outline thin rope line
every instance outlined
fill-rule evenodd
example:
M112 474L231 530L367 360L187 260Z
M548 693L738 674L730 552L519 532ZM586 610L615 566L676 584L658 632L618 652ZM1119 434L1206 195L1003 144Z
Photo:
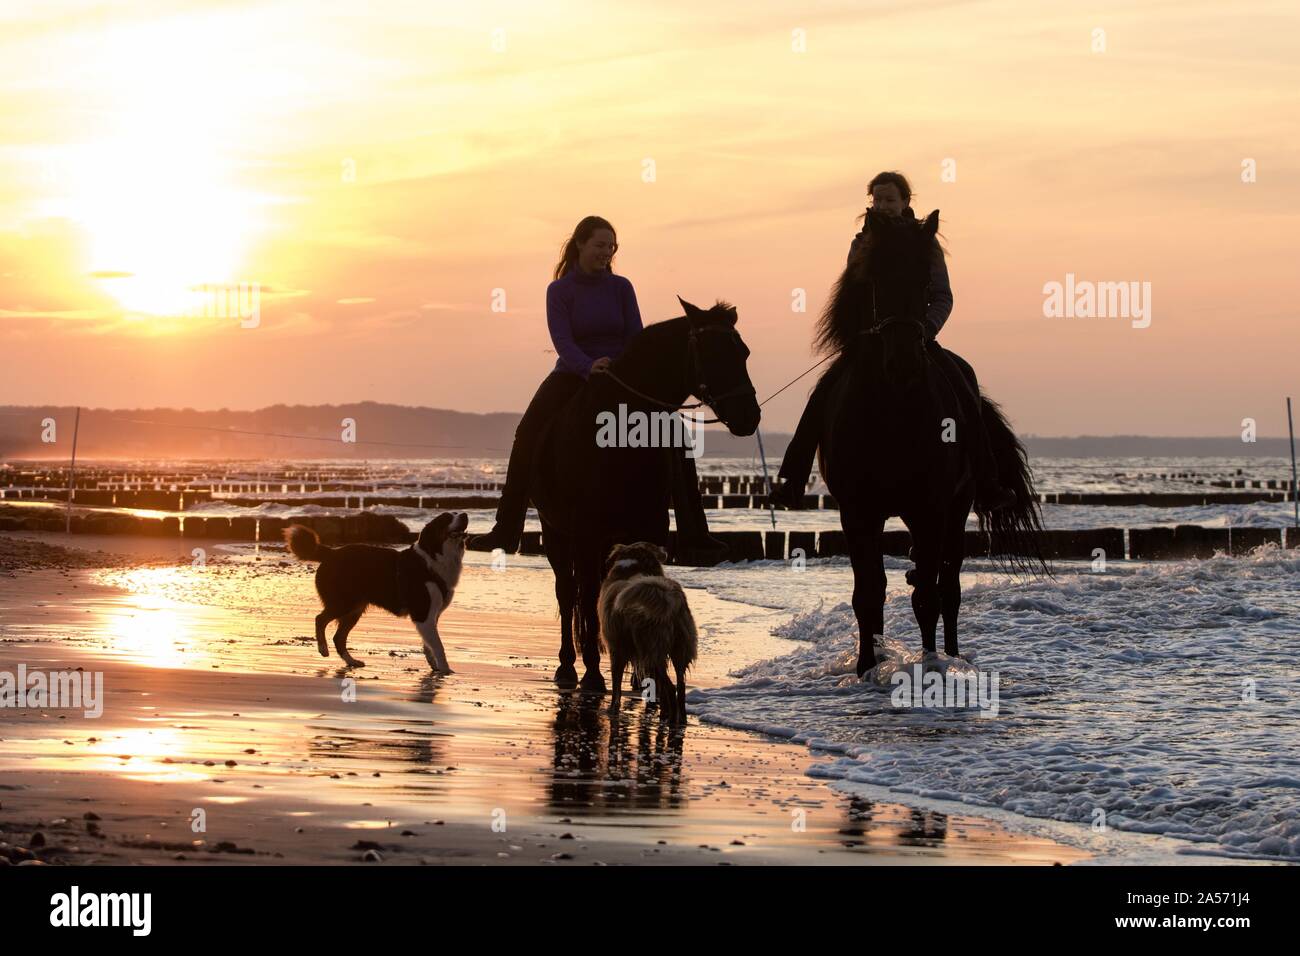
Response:
M117 416L105 416L107 420L154 426L216 431L225 434L239 434L302 440L310 440L340 443L340 439L323 436L312 436L281 433L272 433L250 430L219 427L122 418ZM345 444L369 444L405 447L463 449L470 448L481 448L485 450L507 451L509 450L488 446L453 445L428 443L413 443L377 440L359 440Z
M760 408L804 377L840 353L834 353L827 356L812 366L762 401L759 404Z

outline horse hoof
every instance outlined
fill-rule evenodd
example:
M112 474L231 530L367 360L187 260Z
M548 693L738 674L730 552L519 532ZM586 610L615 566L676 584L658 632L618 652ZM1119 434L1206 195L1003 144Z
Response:
M576 687L578 683L576 669L571 665L562 665L556 671L554 677L554 681L556 685L562 688L571 688Z
M869 659L860 658L856 667L857 676L861 679L868 673L877 666L877 662L874 657Z
M602 674L598 671L588 671L581 680L581 689L588 692L604 693L606 690L606 683Z

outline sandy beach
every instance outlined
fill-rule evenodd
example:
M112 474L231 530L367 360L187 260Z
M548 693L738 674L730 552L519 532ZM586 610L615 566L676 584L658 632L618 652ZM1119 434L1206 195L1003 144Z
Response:
M1049 865L1089 859L1080 849L1012 832L989 820L852 797L806 774L818 757L803 747L692 720L681 734L662 728L655 710L634 699L612 723L602 697L558 692L551 682L558 631L537 570L497 573L474 554L442 629L455 674L431 677L409 623L372 609L354 632L350 646L368 665L351 673L317 655L311 636L314 567L287 561L278 549L226 554L221 542L205 542L205 562L196 566L191 542L19 533L0 536L0 669L102 671L105 697L102 716L48 709L5 710L0 718L0 857L72 864L426 864L565 865L683 863L706 865L928 863ZM691 687L725 685L728 669L773 652L759 635L731 653L710 653L707 639ZM690 592L701 622L737 608L702 591Z

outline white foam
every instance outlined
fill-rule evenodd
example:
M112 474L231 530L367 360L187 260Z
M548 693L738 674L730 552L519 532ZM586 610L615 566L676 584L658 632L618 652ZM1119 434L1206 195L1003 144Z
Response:
M882 676L918 660L919 638L906 591L894 575L886 611L886 659L875 682L856 679L857 627L850 605L791 600L802 611L775 632L800 644L791 654L737 670L735 685L690 694L691 710L702 719L794 740L838 756L814 765L811 774L924 799L957 800L966 805L1091 827L1102 810L1108 830L1177 838L1184 849L1233 857L1300 860L1300 699L1295 660L1300 637L1300 554L1268 548L1246 558L1224 558L1064 575L1058 579L1014 584L991 576L965 588L961 617L962 651L976 651L978 666L999 676L1000 712L992 720L973 710L895 709ZM813 580L783 571L732 568L697 582L742 599L745 590L731 580L745 574L768 580L762 592L769 606ZM844 597L852 587L848 568L825 568L821 588L834 581Z

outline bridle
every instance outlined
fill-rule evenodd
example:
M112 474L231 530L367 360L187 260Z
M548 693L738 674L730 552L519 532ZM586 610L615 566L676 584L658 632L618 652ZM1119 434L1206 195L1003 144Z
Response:
M886 329L898 324L907 323L916 325L921 328L923 338L930 338L928 326L922 318L901 314L890 315L881 320L879 316L876 298L876 286L873 280L872 285L872 326L859 333L863 335L878 335Z
M687 378L687 392L701 398L698 402L677 404L666 402L638 390L621 379L610 369L606 369L604 374L627 391L644 400L670 411L693 410L707 405L716 411L718 402L737 396L757 394L752 384L741 385L717 395L712 394L705 379L700 361L698 340L701 335L711 332L730 335L738 340L738 335L734 328L709 324L697 326L692 325L688 331L686 374ZM699 424L727 423L720 417L698 421Z

